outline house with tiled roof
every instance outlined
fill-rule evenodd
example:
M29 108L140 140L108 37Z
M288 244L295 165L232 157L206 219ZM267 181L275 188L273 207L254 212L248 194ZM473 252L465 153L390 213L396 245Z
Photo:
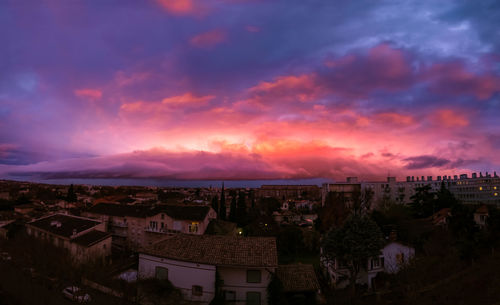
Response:
M395 233L391 231L391 235L377 257L368 258L365 266L359 273L356 281L358 284L367 285L370 290L373 286L373 283L378 273L383 272L391 274L397 274L404 266L408 265L415 255L415 249L412 247L401 242L397 241ZM322 256L321 259L323 270L331 285L337 288L345 288L348 283L348 279L349 271L346 264L340 260L336 259L329 261Z
M206 304L210 303L218 290L224 296L225 300L234 304L267 304L267 287L278 266L276 240L272 237L251 237L177 234L169 237L140 252L138 274L140 279L153 278L160 280L168 280L183 293L185 299Z
M25 224L28 235L38 239L52 244L57 247L67 249L76 263L83 263L93 261L103 260L111 255L111 248L112 236L105 231L104 223L92 219L62 214L55 214L37 219Z
M115 244L136 250L141 248L146 247L168 235L181 233L199 235L203 235L211 220L218 218L216 213L210 206L190 205L130 205L107 203L101 203L92 207L88 210L82 213L85 216L103 221L106 225L107 231L113 234Z

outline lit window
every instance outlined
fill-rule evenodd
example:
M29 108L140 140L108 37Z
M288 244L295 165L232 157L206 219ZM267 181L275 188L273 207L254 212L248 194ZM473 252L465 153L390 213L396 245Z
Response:
M494 196L498 196L498 192L497 194L495 191Z
M483 191L483 187L479 187L480 192L482 189Z
M259 270L247 270L247 283L260 283L261 281L261 271Z
M203 288L202 286L194 285L192 287L192 295L195 296L202 296L203 294Z
M190 233L194 233L198 232L198 223L196 222L194 222L190 224L189 227L189 231Z
M495 189L493 190L497 190L497 186L492 187Z

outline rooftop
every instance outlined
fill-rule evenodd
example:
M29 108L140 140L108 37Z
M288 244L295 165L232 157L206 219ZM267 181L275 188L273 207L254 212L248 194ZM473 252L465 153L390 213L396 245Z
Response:
M64 237L69 238L76 232L76 234L84 231L94 227L100 224L100 222L90 219L79 217L67 215L59 214L55 214L50 216L38 219L27 224L51 233L57 235Z
M77 237L71 241L83 246L88 247L105 239L112 236L111 235L111 234L104 232L96 230L93 230L89 232Z
M320 289L313 266L306 264L293 264L291 265L280 265L277 270L277 277L281 280L285 292L299 292L316 291Z
M101 203L92 207L88 212L98 214L122 217L126 216L133 217L144 218L156 215L163 212L172 218L179 220L195 220L200 221L204 219L210 210L210 206L172 205L149 206L143 205L129 205L105 203Z
M278 266L276 241L274 237L241 237L229 236L207 235L197 235L179 234L168 238L155 244L151 247L142 251L142 253L172 259L190 262L221 266L241 266L264 267L274 267Z

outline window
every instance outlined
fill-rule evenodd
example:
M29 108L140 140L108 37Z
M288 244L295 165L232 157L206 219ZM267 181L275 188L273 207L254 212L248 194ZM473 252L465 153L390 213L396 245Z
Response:
M189 227L189 232L192 233L196 233L198 230L198 223L196 222L194 222L190 224Z
M165 229L163 228L165 227L163 222L161 222L161 229Z
M261 281L261 271L259 270L247 270L247 283L260 283Z
M155 278L161 280L168 280L168 269L166 268L157 266L155 269Z
M154 230L156 230L158 227L158 223L155 221L150 221L150 228Z
M202 286L194 285L192 287L192 295L195 296L202 296L203 292L203 288Z
M377 257L376 259L372 259L371 262L371 269L375 269L380 267L380 261Z
M236 299L236 295L235 291L224 291L225 295L224 293L225 299L227 301L235 301Z
M404 253L398 253L400 254L396 254L396 259L397 263L401 265L402 264L405 262L404 257Z
M261 296L260 292L247 292L246 297L246 305L260 305L261 303Z
M161 219L163 220L165 215L163 214L161 214Z

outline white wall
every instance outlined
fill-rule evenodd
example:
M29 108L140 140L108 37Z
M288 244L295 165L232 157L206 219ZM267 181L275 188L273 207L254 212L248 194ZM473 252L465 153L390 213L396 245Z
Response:
M211 265L199 264L157 257L141 253L139 256L139 266L138 275L139 279L154 278L155 276L155 271L157 266L169 269L168 270L168 280L176 287L180 289L186 299L189 300L202 302L207 304L214 298L215 290L216 267ZM203 294L200 296L192 296L192 285L203 286Z
M385 260L384 264L384 268L387 273L397 273L403 265L408 264L410 260L414 257L415 253L414 248L406 246L402 244L396 242L392 242L384 247L382 250L382 254ZM403 261L398 261L398 256L402 254Z
M246 292L260 292L261 296L261 305L267 305L267 287L271 279L271 273L266 270L271 270L273 273L277 271L273 268L256 268L234 267L218 267L219 274L224 283L221 289L225 291L234 291L236 294L236 300L239 302L232 303L236 305L246 304ZM247 270L261 270L261 283L247 283Z

